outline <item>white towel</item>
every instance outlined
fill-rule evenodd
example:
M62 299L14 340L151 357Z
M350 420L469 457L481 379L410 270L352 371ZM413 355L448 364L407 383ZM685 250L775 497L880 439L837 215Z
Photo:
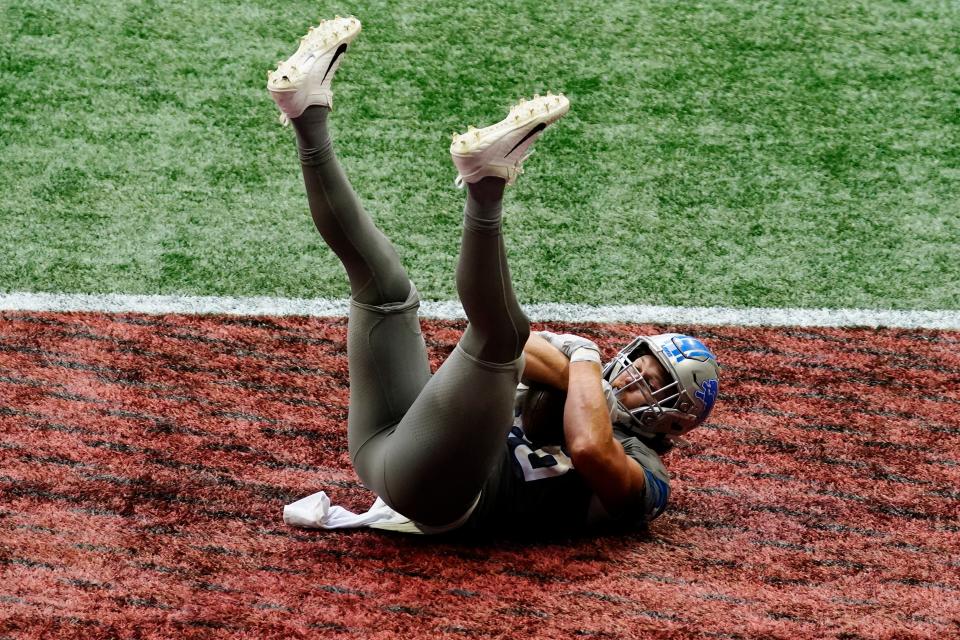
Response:
M465 515L448 525L442 526L430 526L417 523L390 508L379 496L369 510L361 514L356 514L340 506L331 505L329 497L321 491L284 506L283 519L287 525L309 528L333 529L365 527L416 534L439 534L457 529L467 521L480 501L480 493Z
M420 534L424 533L413 521L393 510L379 497L366 513L356 514L340 506L331 505L329 497L322 490L285 506L283 510L283 520L287 525L310 528L334 529L367 527Z

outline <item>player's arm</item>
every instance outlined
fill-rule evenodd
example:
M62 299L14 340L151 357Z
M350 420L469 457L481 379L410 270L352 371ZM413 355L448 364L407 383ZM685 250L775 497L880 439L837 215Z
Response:
M601 384L601 369L600 364L587 360L570 363L566 403L564 409L564 437L567 450L577 470L597 496L609 514L616 517L629 510L642 508L645 485L645 475L639 463L627 456L621 444L614 438L606 401Z
M523 378L525 382L533 382L548 385L560 390L566 390L568 382L568 373L570 362L564 354L537 333L532 332L524 348L525 363Z

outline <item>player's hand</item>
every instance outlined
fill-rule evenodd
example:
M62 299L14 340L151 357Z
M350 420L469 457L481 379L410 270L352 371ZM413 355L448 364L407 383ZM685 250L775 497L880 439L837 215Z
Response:
M602 363L600 349L595 343L588 339L572 334L557 334L547 331L542 331L538 333L568 358L572 361L585 360L590 360L598 363ZM587 352L576 353L582 349Z

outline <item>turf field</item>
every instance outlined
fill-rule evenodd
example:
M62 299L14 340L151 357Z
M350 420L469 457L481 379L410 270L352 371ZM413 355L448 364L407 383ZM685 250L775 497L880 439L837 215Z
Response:
M955 2L667 2L429 2L71 2L0 0L0 473L0 638L690 638L945 638L960 635L960 358L960 8ZM265 73L321 15L355 13L365 26L337 75L334 132L340 157L367 208L392 239L432 311L451 301L462 201L446 151L451 131L498 120L518 96L560 89L571 98L572 112L545 135L507 199L507 244L519 295L539 320L595 338L608 356L637 332L692 331L705 338L724 366L720 400L711 421L665 458L674 483L670 509L647 530L626 536L532 542L425 540L373 532L321 533L285 527L281 505L320 489L356 511L373 502L350 468L344 428L347 398L343 273L310 224L292 140L264 89ZM464 323L443 310L422 323L434 366L452 349Z
M692 433L689 445L665 457L674 479L670 509L645 533L578 540L453 542L366 531L323 533L287 528L280 520L281 505L323 488L338 503L360 512L373 501L351 470L344 434L347 394L344 319L3 313L0 355L0 496L0 638L152 638L683 638L776 639L949 638L960 632L958 527L960 337L955 331L695 328L723 358L726 382L711 424ZM637 331L659 332L661 325L551 325L590 334L609 354ZM451 350L463 324L431 320L423 326L434 366Z
M339 297L346 293L340 268L321 246L309 223L290 130L281 128L264 88L266 69L291 52L297 39L320 14L355 13L365 28L337 76L334 128L341 156L366 206L392 239L427 300L450 300L462 195L452 188L454 173L446 152L451 131L498 121L515 98L552 89L568 93L573 111L543 139L508 204L511 258L522 300L692 305L955 309L960 307L960 262L956 258L960 215L960 9L954 2L748 2L602 1L585 8L564 1L292 3L255 2L15 2L3 0L0 40L0 190L1 286L3 290Z

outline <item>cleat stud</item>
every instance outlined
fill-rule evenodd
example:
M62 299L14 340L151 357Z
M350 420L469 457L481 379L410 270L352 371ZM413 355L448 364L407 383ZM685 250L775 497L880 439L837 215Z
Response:
M538 94L534 94L533 100L538 100L540 97L540 95Z
M480 133L477 131L475 131L474 135L475 139L479 140L480 138Z

